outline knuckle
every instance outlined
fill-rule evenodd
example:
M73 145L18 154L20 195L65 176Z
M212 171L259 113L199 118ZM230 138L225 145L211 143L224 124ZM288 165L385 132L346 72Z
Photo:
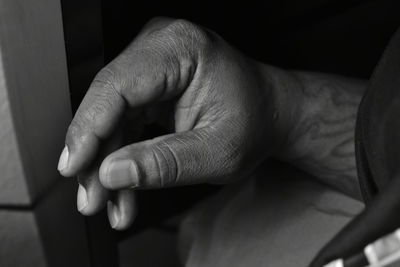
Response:
M120 102L113 100L120 98L122 94L121 90L121 85L115 77L115 72L110 68L106 67L97 74L93 81L91 85L90 95L88 95L88 105L90 105L86 108L86 112L87 119L95 119L95 117L99 115L107 112L117 107L114 106Z
M95 89L100 88L104 88L109 91L119 92L121 87L119 85L119 80L117 77L117 72L114 67L110 66L106 66L96 75L92 83L91 87L94 87Z
M111 113L120 109L122 100L118 93L114 88L111 82L96 78L92 83L91 87L78 109L69 127L67 135L71 141L72 139L77 140L89 132L100 136L104 134L104 127L102 126L104 119Z
M69 124L68 130L66 136L66 142L69 146L73 145L82 138L82 136L84 131L82 127L82 122L81 124L80 118L74 118L70 125Z
M169 24L167 28L174 31L179 32L181 31L190 32L197 30L198 26L191 22L184 19L175 19Z
M178 19L171 23L168 27L168 29L174 33L177 37L185 38L189 38L196 42L205 43L208 39L208 35L206 31L201 27L189 21L181 19Z
M210 35L206 30L199 26L189 21L182 19L176 19L171 22L158 32L158 36L163 42L167 46L175 48L176 52L181 55L182 54L187 53L190 55L201 52L209 48L212 42L211 41Z

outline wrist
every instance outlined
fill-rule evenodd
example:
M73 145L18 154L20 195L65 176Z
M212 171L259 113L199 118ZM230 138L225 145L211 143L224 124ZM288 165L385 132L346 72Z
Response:
M301 115L303 100L300 91L301 84L293 73L282 69L265 64L258 63L262 82L262 89L268 91L267 95L271 98L268 102L270 106L268 108L266 119L268 134L271 140L269 145L270 153L270 157L278 158L281 159L285 157L288 147L289 136L296 124L296 122Z

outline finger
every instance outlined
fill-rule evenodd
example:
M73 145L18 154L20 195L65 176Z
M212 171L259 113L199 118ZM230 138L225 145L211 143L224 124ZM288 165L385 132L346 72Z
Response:
M136 204L133 191L125 190L121 190L114 192L109 192L112 196L108 202L108 215L111 226L118 230L122 230L128 228L136 217ZM136 127L130 127L129 123L122 125L121 130L121 134L120 136L122 140L122 134L126 137L128 135L130 139L136 141L140 136L142 132L143 127L142 123L134 125ZM138 113L135 114L130 113L125 115L129 122L133 117L137 121L141 120L136 118ZM123 140L117 143L119 148ZM98 165L98 170L100 167Z
M136 216L137 211L134 193L132 190L121 190L116 193L116 198L112 201L107 202L107 209L109 221L112 228L116 230L122 230L126 229L131 225L134 220Z
M66 145L60 157L58 168L61 174L65 176L73 176L84 169L95 159L101 140L105 139L111 134L127 107L138 107L159 100L169 99L177 95L185 89L194 75L196 61L186 50L183 58L178 58L176 43L172 44L164 44L174 38L167 38L162 34L158 33L152 37L148 37L134 43L106 67L98 73L84 98L73 119L67 132Z
M228 145L229 140L223 138L217 133L222 132L205 128L179 133L165 136L124 147L108 156L101 165L100 170L100 180L104 187L114 189L138 187L145 188L156 188L172 186L218 181L223 182L232 175L238 173L239 167L241 163L240 153L236 153L232 147Z
M93 215L98 212L105 207L106 202L109 197L109 193L107 189L102 186L99 180L98 174L98 170L97 168L84 177L80 176L78 178L79 186L77 194L77 208L80 213L87 216Z
M81 172L91 164L96 158L101 141L107 139L111 134L115 128L121 117L125 108L125 103L122 97L113 89L111 84L99 81L109 79L105 73L101 71L93 82L76 113L68 129L66 137L66 145L60 157L58 169L62 175L67 177L74 176Z
M93 164L86 170L78 175L79 188L77 195L77 205L78 211L84 215L92 215L98 212L105 207L109 194L108 190L102 186L99 180L99 168L102 161L107 155L115 151L121 147L123 142L122 129L119 127L117 131L104 143L99 156L98 155L97 163Z

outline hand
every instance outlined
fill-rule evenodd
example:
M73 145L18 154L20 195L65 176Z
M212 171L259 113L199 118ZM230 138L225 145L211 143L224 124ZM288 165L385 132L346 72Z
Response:
M218 36L189 22L181 20L158 19L149 23L125 51L98 73L79 108L68 130L65 148L60 158L59 171L64 176L78 176L81 184L78 194L79 210L84 214L93 214L104 206L109 196L108 190L117 190L117 202L109 205L109 218L114 229L124 229L132 222L134 214L133 199L131 188L156 188L201 183L225 183L242 176L254 167L259 161L272 154L277 145L276 94L271 82L261 74L258 64L239 53ZM121 132L120 125L139 128L149 120L171 126L171 134L135 143L119 148L116 136ZM131 120L125 120L132 111Z

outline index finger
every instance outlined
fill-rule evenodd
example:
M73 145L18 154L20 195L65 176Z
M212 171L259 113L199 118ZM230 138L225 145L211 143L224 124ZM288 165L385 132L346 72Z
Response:
M125 102L123 98L115 89L109 76L112 76L106 68L99 72L94 80L77 111L68 129L66 137L66 144L59 161L58 169L63 176L72 176L76 175L90 164L96 157L101 141L110 136L123 113L125 109Z

